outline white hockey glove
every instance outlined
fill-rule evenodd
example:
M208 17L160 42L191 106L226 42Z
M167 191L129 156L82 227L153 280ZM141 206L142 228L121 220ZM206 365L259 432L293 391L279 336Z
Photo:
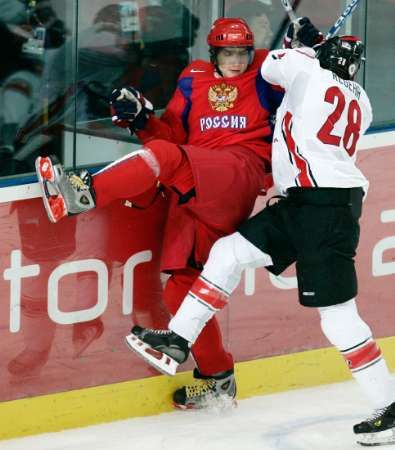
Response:
M152 103L143 97L141 93L132 87L122 87L124 88L114 90L110 97L110 107L112 122L117 126L123 128L129 128L130 132L133 133L137 130L142 130L145 126L150 114L153 114L154 110Z
M290 23L286 34L284 38L283 44L284 48L315 47L314 46L321 44L324 38L323 34L313 25L308 17L302 17L297 19L297 23Z

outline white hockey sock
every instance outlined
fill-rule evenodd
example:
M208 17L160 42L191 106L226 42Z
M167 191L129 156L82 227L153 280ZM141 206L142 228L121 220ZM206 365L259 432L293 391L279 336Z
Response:
M168 328L193 344L206 324L212 317L215 314L216 310L210 308L206 305L196 300L196 298L188 294L181 305L176 314L169 323Z
M194 343L208 320L218 311L227 305L229 294L217 286L212 284L201 275L194 283L176 314L169 324L170 329L186 339L190 342Z
M387 366L385 360L381 357L377 363L352 374L375 409L386 407L395 400L393 392L391 392L391 383Z
M321 319L321 326L324 334L333 345L337 347L347 362L353 376L367 397L371 402L374 408L381 408L387 406L394 401L394 397L391 391L389 371L384 360L380 349L372 337L371 331L369 327L360 317L354 299L347 302L329 307L319 308Z

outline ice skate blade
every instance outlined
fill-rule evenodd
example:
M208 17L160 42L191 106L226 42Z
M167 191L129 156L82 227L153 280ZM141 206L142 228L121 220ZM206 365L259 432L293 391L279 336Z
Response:
M154 349L134 335L135 334L130 334L125 337L126 342L129 348L134 351L138 354L148 363L163 374L173 376L176 374L176 371L179 364L173 359L169 356L161 352Z
M186 405L177 403L173 401L173 407L176 409L186 411L197 411L206 410L210 409L210 405L207 404L198 406L197 404L193 404L191 403ZM234 409L238 407L238 404L236 399L230 399L229 405L229 409ZM223 407L222 410L224 409Z
M67 215L65 202L63 197L60 192L56 189L55 182L55 174L53 165L49 157L38 157L35 162L35 165L38 181L42 195L43 202L45 210L49 219L52 223L56 223L63 217ZM53 212L49 199L55 200L56 198L58 210L57 216ZM57 192L53 196L49 189L50 187ZM59 208L62 212L59 216ZM43 175L45 172L45 178Z
M394 429L389 429L380 432L372 433L364 433L357 435L357 442L359 445L368 447L379 446L395 444L395 438Z
M53 183L55 182L55 175L53 165L51 159L48 157L42 157L40 156L36 158L35 163L35 167L38 178L41 182L45 180L46 181Z

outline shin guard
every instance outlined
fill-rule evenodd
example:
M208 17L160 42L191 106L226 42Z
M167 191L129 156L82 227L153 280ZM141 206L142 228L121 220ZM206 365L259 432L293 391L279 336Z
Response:
M194 343L207 322L211 319L216 312L225 307L228 301L229 294L217 286L213 285L210 281L200 276L195 282L176 314L169 324L169 329L173 331L186 339L190 342Z

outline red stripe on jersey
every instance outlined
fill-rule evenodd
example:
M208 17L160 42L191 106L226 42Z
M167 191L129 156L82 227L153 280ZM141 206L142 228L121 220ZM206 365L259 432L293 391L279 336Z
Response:
M306 56L311 59L315 59L315 57L306 53L305 52L300 50L296 50L297 52L303 54L305 56Z
M379 348L374 340L370 340L365 343L359 348L348 351L342 353L351 371L355 371L362 368L370 366L372 362L378 361L382 357L381 349Z
M291 133L292 119L292 114L289 112L287 112L284 117L284 129L287 147L292 156L299 171L297 178L300 184L300 187L314 187L315 184L312 180L309 174L310 171L308 162L297 152L297 147L295 142Z
M222 291L218 288L199 277L194 283L190 291L193 296L196 297L213 308L217 310L223 309L227 305L228 301L228 296Z

